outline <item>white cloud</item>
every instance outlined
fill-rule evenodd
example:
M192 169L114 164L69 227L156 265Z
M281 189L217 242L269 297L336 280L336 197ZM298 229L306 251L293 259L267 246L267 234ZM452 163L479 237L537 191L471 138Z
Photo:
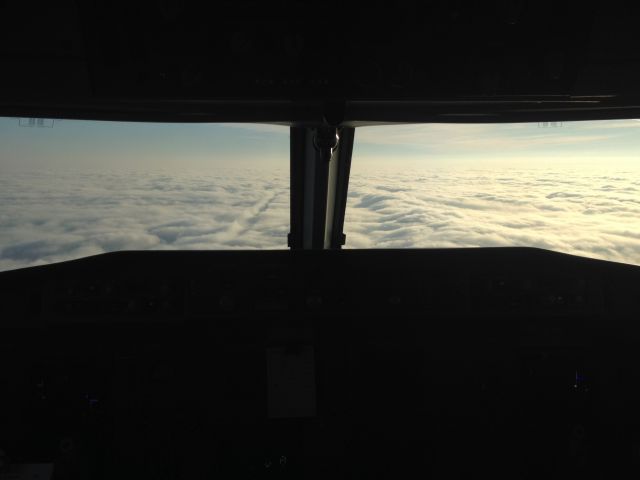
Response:
M640 264L640 173L610 171L605 173L580 170L517 170L421 169L404 171L376 170L362 171L356 163L351 180L345 230L348 248L477 247L486 246L531 246L605 259ZM211 175L179 174L98 174L24 173L0 177L0 270L60 261L110 251L140 249L285 249L289 223L288 171L246 170L221 170Z
M22 173L0 177L0 270L53 262L116 250L179 249L285 248L289 221L289 196L287 171L222 170L216 175L110 174L78 174Z
M640 179L640 173L600 173L575 170L502 170L494 171L444 170L436 171L424 169L403 172L355 171L352 175L346 219L347 248L368 248L530 246L621 262L640 264L640 195L635 187Z

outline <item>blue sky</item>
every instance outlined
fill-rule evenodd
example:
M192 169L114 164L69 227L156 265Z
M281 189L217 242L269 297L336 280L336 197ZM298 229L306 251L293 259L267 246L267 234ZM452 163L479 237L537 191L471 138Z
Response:
M398 164L408 167L420 167L427 165L432 168L462 167L469 168L478 167L525 168L602 167L614 158L618 166L635 167L640 163L640 121L630 119L626 120L575 122L565 122L558 126L543 127L536 123L502 124L427 124L367 127L357 131L354 155L354 162L361 158L370 166L395 168Z
M180 124L62 120L54 120L53 128L20 126L18 118L0 118L0 171L30 170L115 171L198 170L208 170L223 167L249 167L288 168L289 151L288 128L268 125Z
M234 167L288 168L289 151L288 128L274 125L228 124L176 124L56 120L52 128L22 127L17 118L0 118L0 171L30 170L115 171L184 171L195 171ZM427 166L431 168L491 166L527 168L531 167L598 166L612 159L630 168L635 168L640 153L640 120L616 120L612 121L566 122L558 127L541 127L537 124L433 124L366 127L357 130L353 163L379 168L406 168Z

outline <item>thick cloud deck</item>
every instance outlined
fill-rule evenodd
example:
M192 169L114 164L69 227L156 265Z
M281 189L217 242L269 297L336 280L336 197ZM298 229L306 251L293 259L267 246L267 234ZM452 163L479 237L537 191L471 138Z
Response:
M597 258L640 264L640 172L597 173L592 170L585 172L573 169L535 170L440 170L418 169L401 173L370 172L354 175L351 182L346 220L347 245L352 248L471 247L510 246L530 246Z
M227 171L223 173L206 175L186 174L73 174L23 173L2 177L0 183L0 266L2 270L65 260L109 251L143 249L231 249L286 248L286 236L289 230L289 192L287 172L273 173L262 171Z
M157 174L21 173L0 177L0 269L4 270L70 259L110 251L140 249L285 249L289 223L289 180L287 170L227 170L212 174ZM532 246L598 258L640 264L640 174L627 172L601 174L574 170L435 170L425 168L401 173L375 169L352 175L346 221L347 248L465 247L496 246Z

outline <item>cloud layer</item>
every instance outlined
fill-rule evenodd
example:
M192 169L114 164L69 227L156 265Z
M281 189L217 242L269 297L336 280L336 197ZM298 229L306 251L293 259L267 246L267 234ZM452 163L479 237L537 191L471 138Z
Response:
M286 248L286 236L289 230L289 202L288 171L275 172L244 170L228 170L215 174L71 174L21 173L0 178L0 270L66 260L104 252L131 249L233 249Z
M508 246L530 246L640 265L640 174L636 172L603 173L564 169L546 170L447 170L436 171L424 169L404 172L356 172L352 177L346 219L347 245L352 248L467 247Z
M210 174L179 174L21 173L0 177L0 270L54 262L110 251L134 249L285 249L289 223L288 171L246 170L225 170ZM476 247L487 246L531 246L640 265L640 174L631 172L603 173L572 170L438 170L425 168L403 172L384 170L354 171L351 180L345 228L348 248Z

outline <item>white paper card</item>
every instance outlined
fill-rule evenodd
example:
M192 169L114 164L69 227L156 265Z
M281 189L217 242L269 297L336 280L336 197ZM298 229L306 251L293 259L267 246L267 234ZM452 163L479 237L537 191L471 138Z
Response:
M316 396L315 373L314 351L312 346L302 346L294 348L267 348L268 418L279 418L312 417L316 415Z

